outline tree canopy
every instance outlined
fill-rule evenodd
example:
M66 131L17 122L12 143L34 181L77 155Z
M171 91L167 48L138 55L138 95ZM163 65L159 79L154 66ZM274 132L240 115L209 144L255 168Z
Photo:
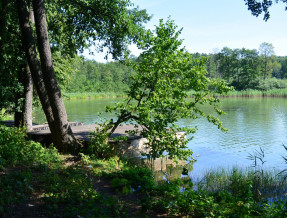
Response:
M111 132L119 125L124 122L131 121L144 128L138 133L143 137L149 140L148 144L149 151L145 154L153 159L161 157L166 151L170 158L187 159L191 155L192 151L187 149L186 144L191 138L186 140L185 136L175 137L177 131L183 131L187 134L195 131L194 129L177 127L176 122L182 118L190 118L195 119L200 116L205 116L203 112L198 105L206 103L214 106L218 115L222 112L216 106L218 99L212 95L212 92L217 93L226 93L229 89L224 81L210 79L206 77L205 58L196 59L182 47L182 40L178 39L181 32L174 23L173 21L169 20L165 23L160 19L160 23L154 31L148 31L139 43L140 48L144 50L137 61L127 62L136 70L137 74L131 78L131 84L127 93L128 97L124 103L117 105L114 109L118 115L117 121L111 123L113 127ZM222 129L221 123L215 116L207 115L207 119ZM187 89L193 91L192 98L188 99Z
M23 93L21 85L17 86L13 84L13 80L19 83L25 69L28 63L31 71L34 83L48 122L52 134L52 138L58 139L55 144L61 145L65 137L69 132L65 109L56 77L52 57L52 53L62 51L57 56L62 55L67 57L75 55L77 51L81 51L92 44L97 43L97 47L100 51L104 46L108 48L108 53L112 54L115 59L124 57L129 43L137 41L144 31L143 23L150 19L145 10L135 9L129 0L103 1L94 0L52 1L27 1L25 0L13 1L2 0L0 6L1 13L0 20L2 30L0 34L0 51L3 56L0 60L0 75L4 77L7 89L4 88L0 96L2 101L1 107L6 107L12 102L18 102L23 95L16 95L15 92ZM7 77L6 68L9 68L12 75ZM61 70L60 65L65 63L56 64L56 70ZM11 108L15 111L17 104ZM30 21L35 19L35 25ZM58 74L58 78L64 77ZM16 65L14 60L18 60ZM40 61L37 59L40 55ZM59 136L55 137L59 132ZM21 28L22 38L20 33Z
M146 10L139 10L139 8L134 8L132 3L128 0L99 1L97 0L58 0L54 1L48 0L46 2L47 18L49 29L49 36L51 40L53 50L61 50L62 53L71 53L75 54L79 49L81 51L91 45L95 45L100 52L104 47L108 49L108 53L112 54L113 58L117 59L123 56L128 44L132 42L136 42L143 33L144 32L144 28L143 24L151 18L146 12Z
M269 9L274 3L278 3L280 1L286 4L285 9L286 11L287 9L287 0L244 0L246 5L248 6L248 11L249 9L252 13L252 15L256 16L256 17L263 13L264 15L263 20L267 21L270 17L270 14Z

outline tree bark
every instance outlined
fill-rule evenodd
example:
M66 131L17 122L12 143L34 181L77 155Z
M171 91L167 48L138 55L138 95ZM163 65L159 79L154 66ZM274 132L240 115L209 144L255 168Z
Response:
M35 43L32 29L30 25L29 18L29 14L27 10L27 5L25 0L17 0L17 4L19 20L20 27L22 34L22 39L23 45L25 49L26 56L29 66L35 87L39 96L40 101L52 134L52 139L54 134L58 134L57 133L54 127L54 119L52 111L42 75L40 63L37 57Z
M33 84L31 72L29 66L27 62L25 69L24 82L24 98L23 111L22 109L23 115L23 126L25 126L26 127L28 131L32 130L32 111L33 93Z
M26 64L24 68L23 66L23 71L19 73L18 77L18 81L23 85L24 89L23 93L21 94L21 98L24 98L24 102L23 100L21 107L21 111L17 111L15 112L14 121L15 126L22 127L26 127L27 131L31 131L32 129L32 117L33 89L33 83L31 73L28 62L26 60ZM33 15L32 7L30 7L29 15L29 19L33 22L34 18L34 13Z
M48 35L48 31L46 19L44 0L33 0L33 6L35 21L36 30L38 42L38 47L40 55L41 64L44 82L46 87L50 102L54 118L55 126L57 133L59 133L55 139L55 142L60 151L67 151L69 145L76 143L75 139L72 135L72 131L69 125L66 111L64 103L62 99L60 90L57 82L56 77L54 70L50 46Z

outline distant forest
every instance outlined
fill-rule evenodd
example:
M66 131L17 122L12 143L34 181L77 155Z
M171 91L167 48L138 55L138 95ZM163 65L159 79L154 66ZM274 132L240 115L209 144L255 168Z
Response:
M193 54L193 58L203 58L206 62L207 75L211 78L224 79L237 90L254 89L263 90L287 88L287 56L283 57L274 55L273 46L268 43L262 43L259 50L239 49L231 49L226 47L214 54L201 54L197 53ZM132 69L117 62L99 63L93 60L86 60L79 56L73 58L65 59L58 52L54 58L54 65L62 88L66 93L79 92L108 92L121 93L127 90L131 76L137 74Z

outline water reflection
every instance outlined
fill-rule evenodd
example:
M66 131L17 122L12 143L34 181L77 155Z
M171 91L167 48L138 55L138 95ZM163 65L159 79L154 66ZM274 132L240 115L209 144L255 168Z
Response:
M193 120L187 119L178 121L178 125L189 127L198 127L198 131L194 134L194 138L188 145L194 152L194 156L198 161L193 165L194 169L191 174L195 175L199 175L211 168L230 167L237 165L244 167L252 164L246 159L248 155L261 146L266 155L266 167L283 169L286 167L281 156L287 154L282 145L284 142L287 146L287 99L283 98L228 98L221 101L220 106L227 114L220 117L224 127L229 129L228 133L221 132L213 125L209 123L203 118ZM105 105L112 105L124 99L92 99L88 100L74 100L65 102L68 115L70 121L83 122L89 124L99 122L100 119L99 112L104 112ZM36 110L34 114L34 122L44 123L45 120L40 112ZM212 107L204 107L205 113L212 113ZM115 115L103 113L103 117L111 118Z
M178 161L178 163L177 163L173 160L169 159L168 157L164 157L162 158L158 158L155 160L151 162L149 161L145 161L148 165L152 167L156 181L172 181L176 179L185 177L188 178L188 173L192 172L193 168L194 161L191 161L187 163L186 161Z

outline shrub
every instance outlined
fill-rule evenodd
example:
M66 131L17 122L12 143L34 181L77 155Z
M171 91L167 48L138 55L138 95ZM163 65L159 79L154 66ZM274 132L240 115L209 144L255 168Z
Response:
M0 126L0 168L11 166L19 164L35 164L48 165L61 162L58 154L56 149L52 147L53 148L47 149L48 148L43 148L41 144L33 141L26 141L26 135L25 130L20 128L11 128L1 125Z
M272 79L261 80L260 79L255 87L256 89L260 90L265 91L273 89L283 89L287 88L287 80L283 80L274 78L270 78Z

